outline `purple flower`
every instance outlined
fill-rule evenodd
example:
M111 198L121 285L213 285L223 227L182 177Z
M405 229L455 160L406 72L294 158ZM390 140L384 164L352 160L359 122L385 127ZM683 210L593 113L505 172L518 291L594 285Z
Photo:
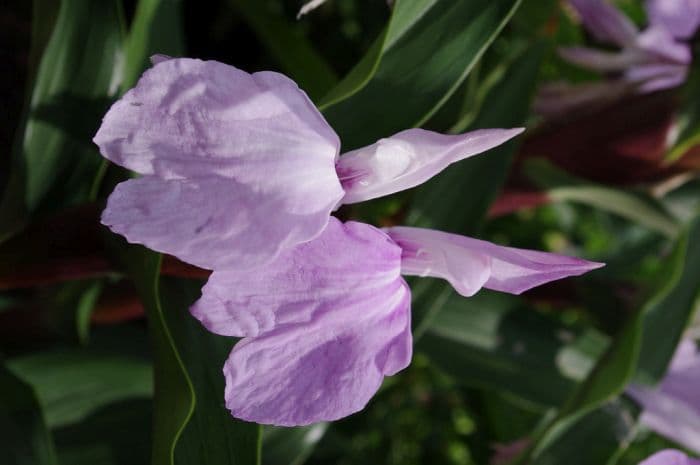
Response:
M687 339L681 342L673 358L669 369L661 383L656 389L640 385L631 385L627 390L628 394L644 408L640 421L649 428L689 449L700 452L700 353L694 341Z
M638 464L641 465L700 465L700 460L690 458L684 453L677 450L668 449L656 453Z
M462 295L471 296L482 287L517 294L540 284L568 276L579 275L603 265L570 257L500 246L476 239L420 228L396 227L380 230L366 224L354 222L342 223L332 217L327 227L317 239L284 251L274 260L251 273L237 269L215 270L203 289L202 298L192 306L191 312L208 330L221 335L244 337L233 349L224 367L226 404L235 417L266 424L299 425L341 418L362 409L378 389L384 377L395 374L409 364L412 352L410 324L410 290L401 275L431 276L447 280Z
M283 249L311 240L321 234L329 220L330 213L341 204L359 202L413 187L432 177L450 164L494 147L519 134L521 129L490 129L459 135L442 135L419 129L410 129L339 157L340 140L309 99L288 77L272 72L247 73L219 62L157 57L155 65L110 109L94 139L104 157L143 176L119 184L109 199L101 221L127 239L207 269L256 267L275 258Z
M560 50L562 57L571 62L595 71L617 74L629 85L638 92L646 93L678 86L685 81L691 58L690 46L681 40L686 39L694 33L700 23L700 0L648 0L646 4L650 25L642 32L621 12L604 0L571 0L571 3L581 17L583 24L598 41L621 47L618 53L583 47L564 48Z

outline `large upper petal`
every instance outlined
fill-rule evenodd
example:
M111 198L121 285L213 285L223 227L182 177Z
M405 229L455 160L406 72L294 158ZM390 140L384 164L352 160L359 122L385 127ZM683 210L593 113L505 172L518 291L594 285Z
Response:
M678 450L668 449L656 453L639 463L639 465L700 465L700 460L688 457L685 453Z
M517 294L550 281L570 276L576 276L602 266L602 264L556 254L501 246L485 241L423 228L393 227L386 230L387 234L403 248L402 269L403 274L438 277L448 280L461 295L470 296L477 292L482 286L494 290Z
M668 371L660 385L656 388L640 385L630 385L626 392L644 407L640 420L641 422L658 433L700 454L700 388L700 353L694 341L687 339L682 341L677 350Z
M635 25L619 10L605 0L571 0L571 3L580 15L583 23L587 30L599 41L613 43L618 45L624 47L633 43L638 31Z
M695 32L700 24L700 0L646 0L646 7L650 22L655 25L663 26L670 33L675 37L684 39L692 36Z
M329 177L339 150L339 139L308 98L289 78L274 72L249 73L219 62L180 58L161 61L145 72L136 85L111 107L105 116L94 140L105 157L140 174L153 174L167 179L204 177L213 175L235 179L240 183L259 182L262 189L268 185L295 184L299 181L314 181L299 178L296 170L324 167Z
M219 62L190 59L168 59L157 63L142 76L137 85L111 107L94 139L104 157L154 180L149 189L145 184L129 185L149 196L139 200L123 191L120 200L111 201L113 209L119 203L124 209L135 203L158 216L157 208L164 202L179 202L194 209L198 201L203 212L178 214L171 222L185 221L178 230L187 230L191 218L206 215L214 225L247 232L242 235L225 228L226 238L214 241L199 251L191 246L198 238L165 233L163 237L156 237L158 231L145 225L125 225L131 232L129 240L149 245L160 242L169 246L157 250L174 254L185 261L209 268L222 262L232 266L253 266L268 260L284 246L312 239L321 232L330 213L344 194L334 169L339 147L338 138L304 93L289 79L279 73L265 72L250 74ZM155 178L186 181L187 189L175 188L176 184L155 184ZM139 216L135 213L112 211L120 220ZM211 237L221 232L204 225L203 234ZM235 250L215 249L224 242ZM275 240L257 250L259 242ZM159 195L156 186L169 186ZM236 264L235 259L249 257L246 261ZM222 259L210 260L218 252ZM178 250L188 250L181 256ZM187 199L194 191L197 196ZM147 236L138 237L142 230ZM242 222L234 224L233 217Z
M262 193L232 180L214 177L197 181L176 179L164 180L154 176L145 176L120 183L110 196L101 221L113 231L126 237L129 242L142 244L152 249L176 256L186 262L208 269L224 268L233 269L246 269L257 266L274 258L280 251L312 238L323 230L328 221L328 211L322 214L294 212L284 208L284 193Z
M272 262L250 273L233 270L214 271L201 296L190 311L210 330L221 335L248 336L234 348L224 368L226 379L226 404L235 417L257 422L280 425L299 425L340 418L361 409L377 390L384 376L393 374L409 364L411 353L410 314L410 291L400 275L401 249L381 231L368 225L351 222L344 224L332 218L323 234L314 240L283 252Z
M411 129L400 132L391 137L380 140L374 144L343 154L337 162L337 171L346 193L341 203L354 203L383 196L414 187L426 181L443 170L451 164L471 156L484 152L501 144L521 133L524 129L494 129L480 130L458 135L445 135L421 129Z

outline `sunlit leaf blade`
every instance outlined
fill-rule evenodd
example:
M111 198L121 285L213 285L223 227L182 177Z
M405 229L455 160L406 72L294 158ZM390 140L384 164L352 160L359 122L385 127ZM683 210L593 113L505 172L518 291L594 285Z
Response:
M396 0L393 5L391 17L385 29L375 40L372 45L362 58L345 77L324 96L319 107L323 110L350 97L367 85L377 71L382 57L407 31L411 26L421 19L424 14L439 0Z
M0 205L0 238L21 227L29 216L57 209L87 200L91 192L93 179L101 164L101 159L91 139L110 100L119 88L122 36L122 26L120 20L120 2L113 0L102 2L87 0L63 1L52 34L44 50L33 86L27 117L19 129L20 133L13 151L13 163L11 175Z
M246 422L232 418L224 403L224 377L222 373L222 367L235 341L234 338L218 336L208 332L199 322L189 314L188 308L199 296L202 282L194 281L171 279L163 279L161 292L163 305L166 310L165 319L193 386L196 399L193 415L185 427L175 449L175 464L226 465L256 465L260 463L261 426Z
M519 4L518 0L477 0L466 2L440 0L434 2L431 7L420 10L421 15L401 37L392 42L389 36L390 46L383 51L376 69L367 83L349 97L323 109L325 116L340 135L346 150L371 143L380 138L423 123L444 103L466 77L473 66L505 25ZM391 23L387 35L392 32ZM397 9L403 5L399 1ZM364 62L363 67L370 69Z
M7 365L16 375L33 387L45 413L47 425L52 429L62 427L82 421L89 415L111 403L137 398L149 398L153 392L152 369L149 360L124 355L89 349L59 349L45 352L37 352L10 360Z
M558 169L544 159L534 159L526 162L524 170L529 178L539 187L545 190L548 197L554 201L569 201L591 206L615 214L672 238L676 237L679 233L680 229L678 222L662 203L645 193L619 189L600 185L574 177Z
M18 378L2 364L0 364L0 449L4 463L20 465L57 465L53 442L44 420L40 405L31 386Z

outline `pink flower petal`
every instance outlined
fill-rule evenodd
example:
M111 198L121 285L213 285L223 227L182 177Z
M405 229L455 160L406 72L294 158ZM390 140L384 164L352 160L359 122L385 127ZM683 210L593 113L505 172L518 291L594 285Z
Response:
M488 242L458 235L427 229L404 227L393 227L386 230L388 235L405 250L402 259L402 270L403 274L439 277L448 280L459 293L466 296L473 295L481 286L494 290L517 294L550 281L570 276L576 276L603 266L603 264L566 256L543 252L501 246Z
M397 282L401 281L401 249L381 231L371 226L355 222L343 223L332 217L326 229L314 240L284 251L273 261L251 272L241 271L234 268L214 271L204 288L202 297L192 307L191 312L209 330L218 334L233 336L257 336L286 325L309 324L326 313L337 311L336 318L355 318L360 315L344 313L337 309L362 304L368 295L394 289ZM370 306L361 313L375 312Z
M421 129L412 129L400 132L391 137L383 139L372 145L342 155L337 164L337 171L346 193L341 203L355 203L387 195L417 186L439 173L451 164L500 145L521 133L523 129L496 129L480 130L458 135L445 135Z
M577 10L586 29L599 41L612 43L623 47L632 43L636 36L638 31L635 25L619 10L605 0L571 0L572 6Z
M379 388L385 375L392 375L409 364L411 356L410 311L410 294L404 282L397 282L397 288L366 295L364 300L352 301L327 309L323 316L308 324L288 325L254 338L247 338L235 346L224 368L226 378L225 403L234 417L250 421L281 426L292 426L339 419L362 409ZM335 314L345 314L342 324L336 321Z
M593 70L603 72L611 72L622 71L633 65L644 61L644 54L634 49L628 49L624 51L616 52L612 52L583 47L563 47L558 50L561 57L571 63Z
M693 35L700 24L700 1L696 0L646 0L646 7L650 22L655 25L659 25L665 28L675 37L685 39Z
M114 190L102 215L102 222L113 231L126 237L129 242L143 244L152 249L176 256L184 261L206 269L222 268L245 269L260 265L272 259L283 249L312 238L324 229L329 217L329 212L298 212L283 207L288 199L279 195L264 194L230 180L213 177L207 181L163 180L153 175L121 182Z
M672 34L664 28L656 26L648 27L643 33L638 35L636 46L648 55L647 62L655 62L661 64L671 64L686 65L690 64L692 57L690 46L688 44L676 41Z
M391 375L406 367L410 361L412 348L410 328L410 291L400 275L400 249L382 232L368 225L350 222L344 225L332 218L327 229L317 239L281 253L276 260L254 272L215 271L203 291L203 296L192 308L192 312L208 329L219 334L248 336L234 348L224 368L226 379L225 403L235 417L260 423L289 426L339 419L362 409L378 389L384 376Z
M642 405L644 409L640 419L641 423L660 434L700 454L700 388L700 352L692 340L683 340L679 346L673 359L669 370L657 389L641 385L630 385L626 391L634 399Z
M174 217L185 222L178 230L202 226L186 223L192 219L212 214L211 223L221 227L225 224L234 230L222 228L233 235L223 237L200 251L192 247L192 237L164 233L163 238L156 237L157 231L145 225L123 225L131 231L129 240L153 247L152 243L165 244L159 251L175 254L185 261L208 268L216 266L254 266L269 259L283 246L310 240L321 232L330 213L344 194L334 169L339 147L338 138L303 92L289 79L280 74L269 72L249 74L222 63L189 59L169 59L160 61L143 75L136 87L128 92L109 110L94 140L105 157L140 174L150 175L166 180L188 180L186 190L167 183L167 192L186 206L203 209L205 213L182 213ZM156 205L175 201L158 194L155 187L147 188L143 181L137 187L154 195L153 205L149 205L149 198L137 199L132 195L110 203L127 208L136 205L156 215ZM111 211L109 215L119 223L136 213ZM218 249L222 257L217 258L214 248L224 242L234 249ZM277 241L262 247L257 258L257 245L264 240ZM212 237L215 232L204 225L203 234ZM195 191L199 204L185 197Z
M684 453L677 450L668 449L656 453L638 464L641 465L700 465L700 460L690 458Z

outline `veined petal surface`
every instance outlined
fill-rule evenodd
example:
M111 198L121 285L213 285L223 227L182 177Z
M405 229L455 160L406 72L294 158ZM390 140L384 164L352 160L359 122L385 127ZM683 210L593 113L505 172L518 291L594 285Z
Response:
M101 221L114 232L123 235L129 242L142 244L152 249L176 256L184 261L206 269L226 268L233 269L249 269L273 259L281 250L310 239L323 230L329 220L328 212L303 214L290 211L282 207L287 200L282 193L260 193L233 180L214 177L197 181L176 179L164 180L153 175L121 182L110 196Z
M602 266L603 264L551 253L500 246L489 242L458 235L428 229L405 227L392 227L385 231L404 251L402 258L402 270L403 274L438 277L448 280L459 293L466 296L474 295L481 287L514 294L518 294L547 282L571 276L576 276Z
M137 85L111 107L94 139L104 157L145 176L147 181L123 185L118 200L111 200L107 223L119 224L130 231L129 239L205 268L224 266L251 267L269 261L282 248L312 239L323 230L330 214L344 194L335 171L339 140L309 99L289 78L274 72L247 73L219 62L180 58L159 61L141 77ZM169 225L181 220L178 231L202 228L200 237L181 236L147 225L127 225L128 218L139 218L138 212L116 212L116 208L138 207L160 218L155 225L163 225L163 215L157 211L165 203L172 207L179 201L187 211L175 214ZM215 239L208 245L198 239L205 236ZM137 199L138 192L147 196Z
M399 281L393 286L374 293L365 294L363 300L341 302L308 324L282 326L259 337L245 338L235 346L224 367L226 404L233 416L249 421L282 426L308 425L315 422L336 420L363 409L379 388L385 375L393 375L410 363L412 347L410 328L410 293L405 282ZM335 314L344 314L342 323L337 320Z
M233 350L224 368L227 406L236 417L261 423L292 426L341 418L362 409L379 387L384 376L394 374L409 364L411 355L410 312L410 291L400 275L401 250L381 231L371 226L353 222L344 224L332 217L322 235L312 241L282 252L274 261L250 273L228 270L214 272L204 289L202 298L193 305L191 311L210 331L225 335L246 336Z
M191 312L209 330L217 334L242 337L260 335L284 325L307 324L327 313L332 313L338 321L348 321L362 316L337 310L338 308L356 304L361 305L368 295L394 289L395 284L401 280L401 249L381 231L371 226L356 222L342 223L332 216L324 232L314 240L284 251L272 262L250 272L235 269L215 270L203 289L201 298L192 307ZM375 310L368 306L362 313L370 313Z
M400 132L391 137L380 140L374 144L344 154L338 159L337 172L346 194L341 203L355 203L387 195L417 186L431 178L453 163L483 152L502 144L522 132L521 128L514 129L495 129L479 130L459 135L445 135L421 129L411 129Z

